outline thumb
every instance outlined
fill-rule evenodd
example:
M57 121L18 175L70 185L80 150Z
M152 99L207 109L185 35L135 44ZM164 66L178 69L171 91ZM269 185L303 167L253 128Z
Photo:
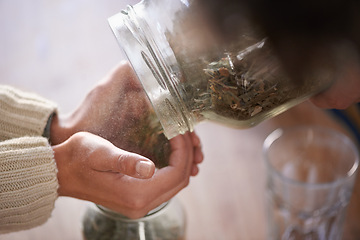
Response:
M123 151L122 152L117 159L113 160L116 162L114 164L117 169L113 169L116 171L129 176L137 178L151 178L153 175L155 171L155 164L150 160L140 155L134 153Z
M110 142L105 139L90 133L79 133L81 145L86 147L90 154L88 157L90 158L88 164L90 164L90 167L97 171L105 172L109 172L120 173L133 177L138 178L151 178L155 171L155 164L150 160L145 157L138 154L126 151L116 147Z
M155 164L150 160L140 155L120 149L116 148L115 150L110 153L106 153L102 152L102 156L97 158L92 158L97 160L92 163L94 170L105 172L121 173L132 177L144 179L151 178L155 171Z

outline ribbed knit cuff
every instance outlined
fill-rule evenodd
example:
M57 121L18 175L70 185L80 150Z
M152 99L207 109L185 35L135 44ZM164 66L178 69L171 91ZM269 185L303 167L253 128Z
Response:
M43 135L48 119L56 110L56 104L35 94L21 91L5 85L0 85L0 128L1 132L0 136L0 140L4 140L24 136L39 136Z
M57 198L58 181L57 180L57 170L52 149L49 145L46 138L42 137L24 137L0 142L0 233L4 233L27 229L43 224L50 216Z

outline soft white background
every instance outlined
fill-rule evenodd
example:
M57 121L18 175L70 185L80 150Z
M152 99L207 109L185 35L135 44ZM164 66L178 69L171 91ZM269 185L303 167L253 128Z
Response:
M101 79L112 67L125 58L114 37L107 22L107 18L118 12L127 5L138 1L122 0L0 0L0 83L13 85L22 89L35 92L58 103L59 111L63 113L72 111L82 100L95 83ZM265 235L264 188L265 175L261 155L262 142L267 134L279 126L294 125L301 123L318 123L331 125L322 112L308 104L303 104L293 110L274 119L250 129L236 130L209 123L200 124L196 129L202 141L205 161L200 167L200 175L191 180L189 187L179 194L179 198L184 204L188 218L188 240L263 240ZM62 197L58 199L51 218L43 225L30 230L0 236L0 240L81 240L81 217L89 203L71 198Z

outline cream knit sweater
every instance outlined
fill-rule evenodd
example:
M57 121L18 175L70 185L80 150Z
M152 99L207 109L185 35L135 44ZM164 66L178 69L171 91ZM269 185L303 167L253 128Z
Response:
M31 228L43 223L49 218L54 207L54 203L57 197L57 192L58 184L56 175L57 171L53 152L46 138L42 137L43 132L49 117L56 109L55 104L34 94L23 92L10 87L0 85L0 233L4 233Z

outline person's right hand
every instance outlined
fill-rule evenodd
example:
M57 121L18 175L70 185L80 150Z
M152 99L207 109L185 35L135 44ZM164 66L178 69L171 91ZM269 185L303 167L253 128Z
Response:
M203 155L201 151L200 141L195 133L187 133L176 137L170 140L171 150L169 165L154 172L155 168L154 164L149 160L139 155L122 150L116 147L111 143L103 138L87 132L80 132L73 135L67 140L57 145L53 146L56 162L58 169L58 177L59 187L58 192L60 196L68 196L90 201L111 209L131 218L138 218L143 216L162 203L169 200L182 189L188 185L190 176L195 176L198 172L198 165L203 159Z
M354 103L360 102L360 63L356 61L350 61L344 67L342 75L337 79L335 81L333 85L327 90L311 98L310 101L315 105L321 108L336 109L344 109L348 107Z
M53 118L51 128L51 144L58 144L64 141L77 132L86 131L94 134L106 139L119 148L139 154L151 159L158 167L165 165L167 161L168 154L170 150L169 144L164 134L161 133L162 129L161 125L143 88L129 62L122 62L106 75L87 95L77 109L68 115L56 114Z

